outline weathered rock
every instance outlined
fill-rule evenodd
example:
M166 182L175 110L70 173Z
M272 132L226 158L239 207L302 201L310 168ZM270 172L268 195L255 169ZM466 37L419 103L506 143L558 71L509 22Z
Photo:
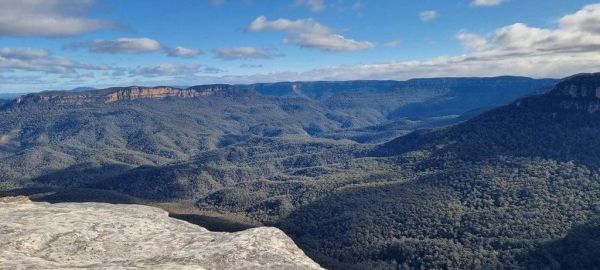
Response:
M82 105L90 103L110 103L123 100L150 99L162 99L170 97L187 98L197 98L213 96L226 96L249 93L241 90L232 85L217 84L215 85L209 85L195 86L185 89L161 86L153 87L140 87L136 86L124 87L116 87L104 89L80 92L64 91L51 91L29 94L18 98L12 101L11 105L14 106L32 104L43 104Z
M540 110L548 112L567 111L594 113L600 112L600 73L585 73L575 75L564 79L560 82L548 93L544 95L524 98L515 103L516 106L530 107L531 108L535 107Z
M0 203L0 269L72 269L76 268L97 269L306 269L320 269L319 265L310 259L281 231L275 228L262 227L235 233L225 233L211 232L201 227L169 217L165 211L152 207L137 205L117 205L97 203L67 203L53 204L33 202L19 199Z

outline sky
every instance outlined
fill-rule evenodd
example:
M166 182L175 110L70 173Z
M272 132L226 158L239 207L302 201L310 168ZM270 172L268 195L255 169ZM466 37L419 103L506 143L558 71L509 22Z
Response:
M0 0L0 93L31 92L46 90L65 90L77 87L103 87L138 85L150 86L159 85L182 86L217 83L243 84L256 82L377 79L403 80L412 78L513 75L541 78L559 78L578 73L600 71L600 2L575 0L261 0Z

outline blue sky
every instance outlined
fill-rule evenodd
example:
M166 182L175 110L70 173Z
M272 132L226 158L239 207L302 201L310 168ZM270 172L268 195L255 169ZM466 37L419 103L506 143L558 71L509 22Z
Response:
M600 4L591 1L470 0L449 1L445 0L371 0L176 0L0 0L0 92L28 92L52 89L68 89L79 86L105 87L119 85L187 85L213 83L242 83L299 80L402 79L417 77L522 75L536 77L560 77L581 72L600 71Z

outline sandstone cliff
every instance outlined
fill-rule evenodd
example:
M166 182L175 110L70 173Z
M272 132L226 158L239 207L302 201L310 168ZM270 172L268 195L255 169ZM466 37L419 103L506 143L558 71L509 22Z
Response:
M600 85L600 73L592 73L588 74L580 74L569 77L560 82L550 94L558 96L567 96L573 98L585 98L594 100L596 99L600 99L600 87L597 86Z
M61 91L52 91L29 94L18 98L13 101L11 105L36 104L40 103L57 104L79 105L91 103L110 103L123 100L150 99L162 99L170 97L187 98L195 98L213 96L227 96L236 94L240 94L241 90L234 86L221 84L223 85L211 85L195 86L185 89L161 86L153 87L140 87L136 86L124 87L118 87L96 90L79 92Z
M522 99L516 102L516 106L521 106L536 107L542 111L552 112L565 111L563 110L593 113L600 112L600 73L587 73L572 76L564 79L556 85L552 91L544 95L527 98Z
M309 259L281 230L265 227L252 229L236 233L223 233L211 232L201 227L169 217L165 211L152 207L136 205L118 205L95 203L68 203L54 204L31 202L18 198L14 200L0 200L0 269L146 269L320 269L319 265Z

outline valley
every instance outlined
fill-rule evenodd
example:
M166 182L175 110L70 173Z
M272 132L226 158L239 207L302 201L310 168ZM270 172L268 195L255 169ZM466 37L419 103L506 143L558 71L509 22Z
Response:
M599 101L594 92L600 85L600 74L584 74L560 81L542 80L520 84L506 78L442 80L444 86L418 81L425 91L372 89L357 82L348 90L328 90L330 85L322 86L322 95L295 85L286 96L269 95L270 88L257 90L258 86L228 87L209 95L131 97L125 94L122 100L97 100L110 90L76 93L77 99L51 92L50 98L26 96L19 102L13 101L3 108L2 173L3 195L30 195L33 200L53 202L76 202L89 201L153 205L169 211L172 216L219 231L236 231L262 225L276 226L284 231L316 262L329 269L498 268L526 269L544 268L565 260L560 254L548 255L548 245L569 245L570 241L582 241L573 230L597 220L600 179L596 137L599 118L596 112ZM522 94L512 100L496 98L503 89ZM485 90L496 97L469 100L470 95L486 95ZM286 84L274 86L278 93L285 93ZM336 101L336 95L344 95L344 105ZM370 95L367 102L360 100L364 95ZM391 82L380 82L388 88Z
M0 0L0 270L92 269L245 270L278 269L393 270L600 270L600 0L544 1L481 0L437 1L298 0L267 1L245 0L158 0L136 1L102 0Z

